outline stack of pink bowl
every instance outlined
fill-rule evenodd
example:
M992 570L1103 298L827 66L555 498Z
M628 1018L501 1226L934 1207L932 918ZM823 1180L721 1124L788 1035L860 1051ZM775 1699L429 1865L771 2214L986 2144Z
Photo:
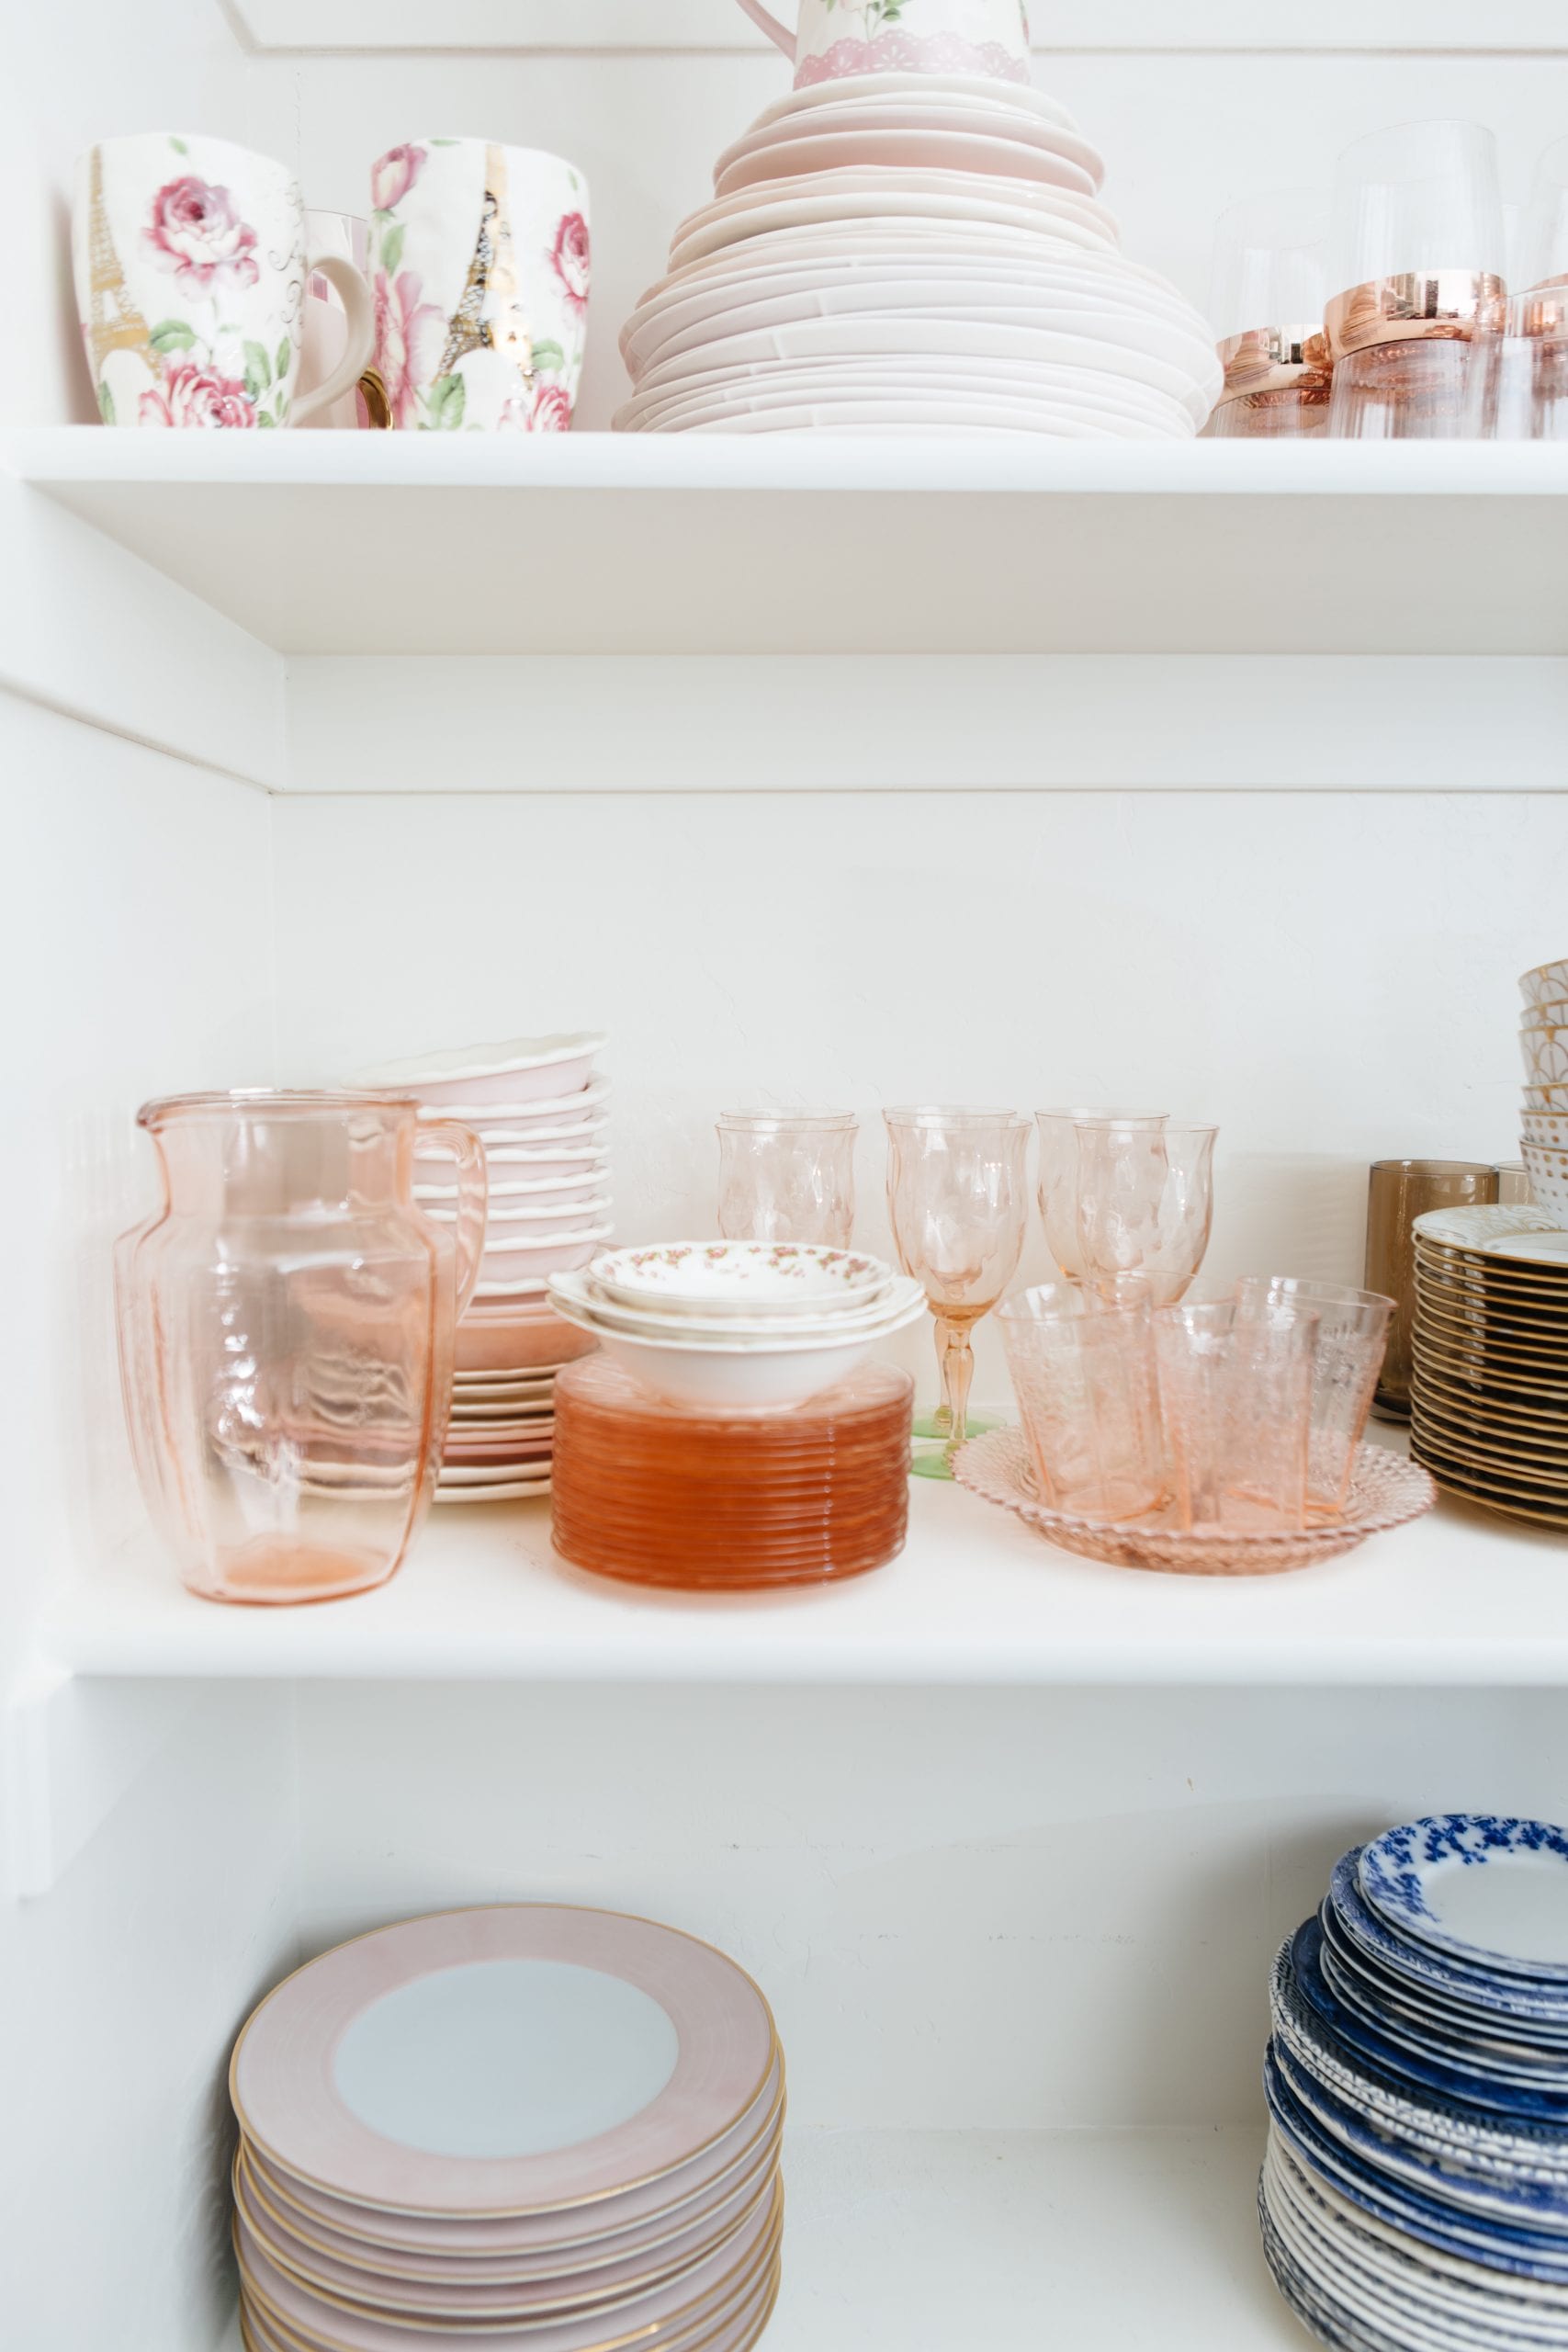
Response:
M620 337L635 395L613 419L618 431L1029 433L1077 438L1191 438L1206 420L1223 385L1209 325L1173 286L1121 254L1117 221L1099 200L1103 164L1064 107L1023 81L934 71L874 71L816 83L771 106L716 165L716 198L676 229L668 276L646 294Z
M485 1148L490 1204L479 1282L457 1331L454 1404L436 1489L439 1501L473 1502L514 1499L549 1490L555 1374L594 1344L557 1315L546 1295L551 1274L586 1265L613 1234L605 1136L607 1081L594 1077L594 1057L606 1041L602 1034L578 1033L455 1049L361 1071L353 1084L414 1096L430 1120L458 1120L477 1132ZM456 1223L457 1196L449 1159L416 1162L415 1198L437 1222Z

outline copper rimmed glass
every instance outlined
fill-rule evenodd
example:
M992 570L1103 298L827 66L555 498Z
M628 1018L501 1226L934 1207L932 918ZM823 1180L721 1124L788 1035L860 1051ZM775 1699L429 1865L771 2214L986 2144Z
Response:
M1295 1277L1247 1277L1235 1286L1240 1316L1252 1320L1282 1305L1294 1305L1316 1315L1318 1327L1314 1354L1306 1501L1310 1519L1333 1519L1343 1515L1383 1357L1395 1303L1389 1297L1365 1290Z
M719 1161L718 1231L725 1238L847 1248L852 1240L855 1212L854 1156L859 1124L852 1112L811 1110L724 1112L717 1122Z
M1080 1261L1085 1277L1100 1278L1136 1272L1149 1277L1156 1307L1180 1301L1201 1266L1211 1235L1213 1211L1213 1157L1217 1127L1168 1125L1078 1124L1076 1128L1078 1168L1077 1233Z
M1176 1305L1160 1309L1153 1318L1161 1410L1170 1466L1175 1523L1190 1532L1208 1528L1280 1530L1303 1528L1307 1521L1307 1484L1317 1317L1299 1304L1261 1299L1247 1317L1235 1298L1215 1303Z
M1327 223L1327 201L1321 189L1277 191L1232 205L1217 222L1210 314L1225 378L1220 401L1204 431L1207 438L1322 437L1326 429L1331 378L1325 331L1324 241Z
M947 1456L967 1435L968 1397L973 1376L972 1330L1010 1283L1021 1254L1028 1216L1028 1119L1013 1110L937 1104L893 1108L884 1113L888 1139L887 1199L895 1245L903 1272L922 1283L935 1323L942 1398L931 1432L947 1440Z
M1164 1127L1169 1114L1139 1110L1088 1107L1036 1111L1035 1117L1040 1137L1038 1203L1047 1242L1060 1272L1070 1282L1081 1282L1085 1272L1078 1232L1079 1169L1078 1128L1085 1125L1110 1125L1135 1130Z
M1049 1508L1079 1518L1113 1523L1136 1520L1159 1510L1167 1499L1149 1287L1128 1279L1118 1286L1115 1304L1083 1287L1048 1284L1017 1294L1004 1304L998 1317L1042 1498Z

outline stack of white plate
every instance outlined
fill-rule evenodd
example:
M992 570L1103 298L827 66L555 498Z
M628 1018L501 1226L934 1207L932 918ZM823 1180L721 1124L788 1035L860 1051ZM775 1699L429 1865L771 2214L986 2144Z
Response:
M831 1248L739 1241L661 1244L603 1253L582 1275L565 1272L552 1278L549 1295L559 1315L588 1334L652 1395L697 1407L788 1409L845 1379L878 1345L925 1312L923 1287L873 1258Z
M490 1190L479 1282L458 1329L454 1403L435 1496L440 1502L479 1502L520 1498L549 1490L555 1372L590 1350L592 1343L562 1321L546 1296L552 1272L584 1265L613 1234L605 1133L608 1081L594 1076L594 1058L606 1041L600 1033L573 1033L455 1049L361 1071L355 1086L412 1094L428 1122L454 1120L473 1129L484 1146ZM416 1160L415 1199L433 1220L455 1227L459 1212L450 1158Z
M1266 2251L1283 2296L1314 2335L1346 2352L1451 2352L1568 2344L1568 1832L1548 1823L1484 1814L1439 1815L1400 1826L1340 1859L1321 1910L1283 1949L1276 1967L1266 2086L1272 2126L1259 2197Z
M1058 104L1023 84L887 72L800 89L767 110L716 166L716 198L676 231L669 276L646 294L620 338L636 392L615 418L616 429L644 431L1025 431L1083 438L1191 437L1206 421L1223 383L1208 323L1168 283L1121 255L1116 220L1099 202L1101 161Z
M444 1913L366 1935L307 1965L263 2002L240 2037L230 2076L242 2136L233 2177L243 2328L248 2352L412 2352L421 2344L497 2352L746 2352L763 2330L777 2290L784 2204L779 2172L784 2070L771 2015L758 1986L721 1953L674 1930L614 1913L525 1905Z

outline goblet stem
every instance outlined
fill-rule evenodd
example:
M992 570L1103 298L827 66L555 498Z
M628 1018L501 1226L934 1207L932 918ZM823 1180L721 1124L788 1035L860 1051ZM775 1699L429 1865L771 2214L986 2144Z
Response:
M942 1387L942 1405L938 1418L945 1421L950 1453L965 1441L967 1419L967 1405L973 1375L974 1361L967 1323L937 1317L936 1333Z

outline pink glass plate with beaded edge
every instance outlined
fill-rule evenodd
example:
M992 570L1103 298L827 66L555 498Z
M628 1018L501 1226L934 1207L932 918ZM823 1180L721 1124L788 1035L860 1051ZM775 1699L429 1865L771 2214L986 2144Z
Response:
M1232 1576L1273 1574L1312 1565L1354 1550L1370 1536L1408 1522L1436 1507L1438 1489L1422 1467L1375 1444L1359 1448L1348 1510L1339 1521L1280 1533L1203 1532L1093 1521L1053 1510L1039 1501L1027 1439L1019 1430L1003 1429L969 1441L953 1458L956 1480L984 1499L1010 1510L1061 1550L1111 1565L1166 1573Z

